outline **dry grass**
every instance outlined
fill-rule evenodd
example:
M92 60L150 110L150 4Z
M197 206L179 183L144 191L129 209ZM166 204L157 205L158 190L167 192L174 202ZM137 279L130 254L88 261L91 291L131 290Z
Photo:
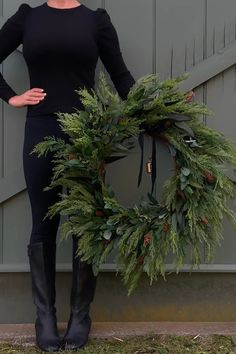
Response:
M153 335L124 338L103 339L95 338L90 339L85 347L77 351L69 352L71 351L60 351L60 353L71 354L79 353L82 354L152 354L229 354L236 354L236 338L233 336L213 335L209 336L181 336L157 335L153 334ZM3 343L0 346L0 354L37 354L42 352L31 346L20 346Z

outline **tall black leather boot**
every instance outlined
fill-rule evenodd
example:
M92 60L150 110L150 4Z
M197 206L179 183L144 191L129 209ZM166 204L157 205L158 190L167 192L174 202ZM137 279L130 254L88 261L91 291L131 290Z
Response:
M63 348L68 350L77 349L83 347L87 342L89 333L91 326L91 319L89 313L90 307L90 303L93 301L96 287L97 277L98 276L94 276L92 269L92 265L80 260L80 258L76 256L77 244L78 240L77 237L73 237L73 258L72 265L73 273L72 286L70 300L71 311L66 333L63 339Z
M37 317L35 322L36 342L39 348L44 351L53 352L58 351L61 347L61 343L57 328L57 322L55 304L55 266L56 244L39 242L37 243L28 244L28 253L31 272L33 300L37 310Z

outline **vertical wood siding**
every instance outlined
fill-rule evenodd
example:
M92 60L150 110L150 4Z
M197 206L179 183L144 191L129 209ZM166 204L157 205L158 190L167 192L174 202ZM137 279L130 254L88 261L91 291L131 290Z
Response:
M220 51L236 43L236 0L145 0L88 0L82 2L90 8L105 7L110 15L113 23L117 30L124 59L131 73L135 79L149 73L160 73L161 78L175 77L185 72L190 72L200 64ZM26 245L28 241L31 227L31 219L30 206L23 176L22 165L22 155L25 115L26 109L14 109L1 100L0 107L0 228L0 271L20 271L28 269L28 262L26 252ZM203 83L195 89L196 99L205 102L215 112L215 116L208 119L203 118L206 124L225 133L228 137L235 138L236 84L236 66L232 65L218 75ZM150 188L150 179L144 170L142 185L137 190L137 178L140 155L138 145L135 150L127 159L119 161L108 167L107 176L121 202L127 205L132 205L140 200ZM21 92L29 86L27 69L24 60L20 51L16 51L9 56L0 67L5 78L17 92ZM206 267L204 261L201 269L236 271L236 259L234 250L236 246L235 232L225 219L224 224L225 240L217 251L214 266ZM164 181L171 175L173 166L168 151L158 143L157 148L158 169L157 174L156 195L160 196ZM62 270L71 269L71 243L67 241L58 246L58 268ZM17 8L23 2L19 0L0 0L0 15L3 23ZM145 147L145 161L150 156L151 150L150 139L146 138ZM113 255L104 264L104 269L112 269ZM32 6L40 5L42 1L24 0ZM103 67L99 59L95 77ZM203 244L202 254L204 259L206 249ZM166 263L171 264L171 254ZM109 83L114 87L108 75Z

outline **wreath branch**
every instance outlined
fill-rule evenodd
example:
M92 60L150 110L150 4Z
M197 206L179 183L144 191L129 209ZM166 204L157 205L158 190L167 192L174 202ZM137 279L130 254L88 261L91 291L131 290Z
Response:
M61 239L65 239L71 235L75 235L80 238L77 253L82 259L92 264L94 274L98 274L100 266L112 252L116 251L117 272L121 272L122 278L128 289L128 294L133 293L144 271L150 279L150 284L161 275L165 278L166 273L165 266L167 257L171 255L177 273L186 260L192 267L198 267L203 257L201 246L205 245L207 252L205 261L212 262L216 248L223 240L222 219L226 215L236 227L236 215L229 203L235 202L236 192L235 184L227 174L227 167L236 169L236 153L235 142L228 139L221 133L205 126L202 122L202 115L213 115L206 106L193 100L194 92L181 92L178 87L179 83L184 80L185 76L162 81L154 73L138 79L131 89L125 101L121 101L117 93L113 93L106 80L102 71L99 76L98 88L89 92L85 89L78 91L85 110L72 113L58 113L58 118L61 128L69 137L69 144L54 137L45 137L44 141L37 144L32 152L40 156L50 151L54 153L54 175L51 183L45 190L61 185L67 187L67 193L61 196L61 200L50 207L45 217L51 217L59 212L68 218L61 226ZM154 149L157 140L167 146L174 161L173 175L165 183L160 203L151 192L137 205L126 207L119 203L111 187L105 182L106 164L125 157L133 151L135 139L140 141L143 150L144 134L152 136ZM152 191L156 181L155 170L155 150L151 161L152 183ZM140 185L143 166L143 153L141 153L139 180Z

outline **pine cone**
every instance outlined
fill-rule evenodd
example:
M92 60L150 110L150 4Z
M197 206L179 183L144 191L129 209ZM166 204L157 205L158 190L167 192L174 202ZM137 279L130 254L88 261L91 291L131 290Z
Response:
M123 122L124 120L124 118L123 117L119 117L118 120L118 124Z
M137 258L139 259L137 259L139 264L142 265L144 262L144 256L142 255Z
M183 199L186 200L186 198L185 194L182 190L178 189L177 190L176 192L177 194L178 195Z
M166 120L164 124L165 129L166 128L168 128L172 125L171 121L167 120Z
M68 159L70 160L77 159L77 155L73 153L71 153L70 155L69 153Z
M209 183L213 183L215 181L215 177L212 173L208 171L204 171L204 176Z
M145 233L144 240L144 245L146 246L148 243L149 245L152 239L152 236L150 232L146 234Z
M167 222L166 221L163 225L163 231L166 232L169 230L169 223Z
M105 167L105 162L103 159L100 163L99 169L99 173L101 177L104 177L106 172Z
M96 210L95 215L99 217L104 217L105 215L104 211L100 210Z
M112 241L110 240L108 240L104 239L103 242L103 244L107 245L108 244Z
M201 220L203 224L208 225L209 223L208 219L205 217L203 218L201 219L203 220Z
M193 98L195 95L194 91L191 91L187 93L186 98L186 102L190 102L194 99Z

